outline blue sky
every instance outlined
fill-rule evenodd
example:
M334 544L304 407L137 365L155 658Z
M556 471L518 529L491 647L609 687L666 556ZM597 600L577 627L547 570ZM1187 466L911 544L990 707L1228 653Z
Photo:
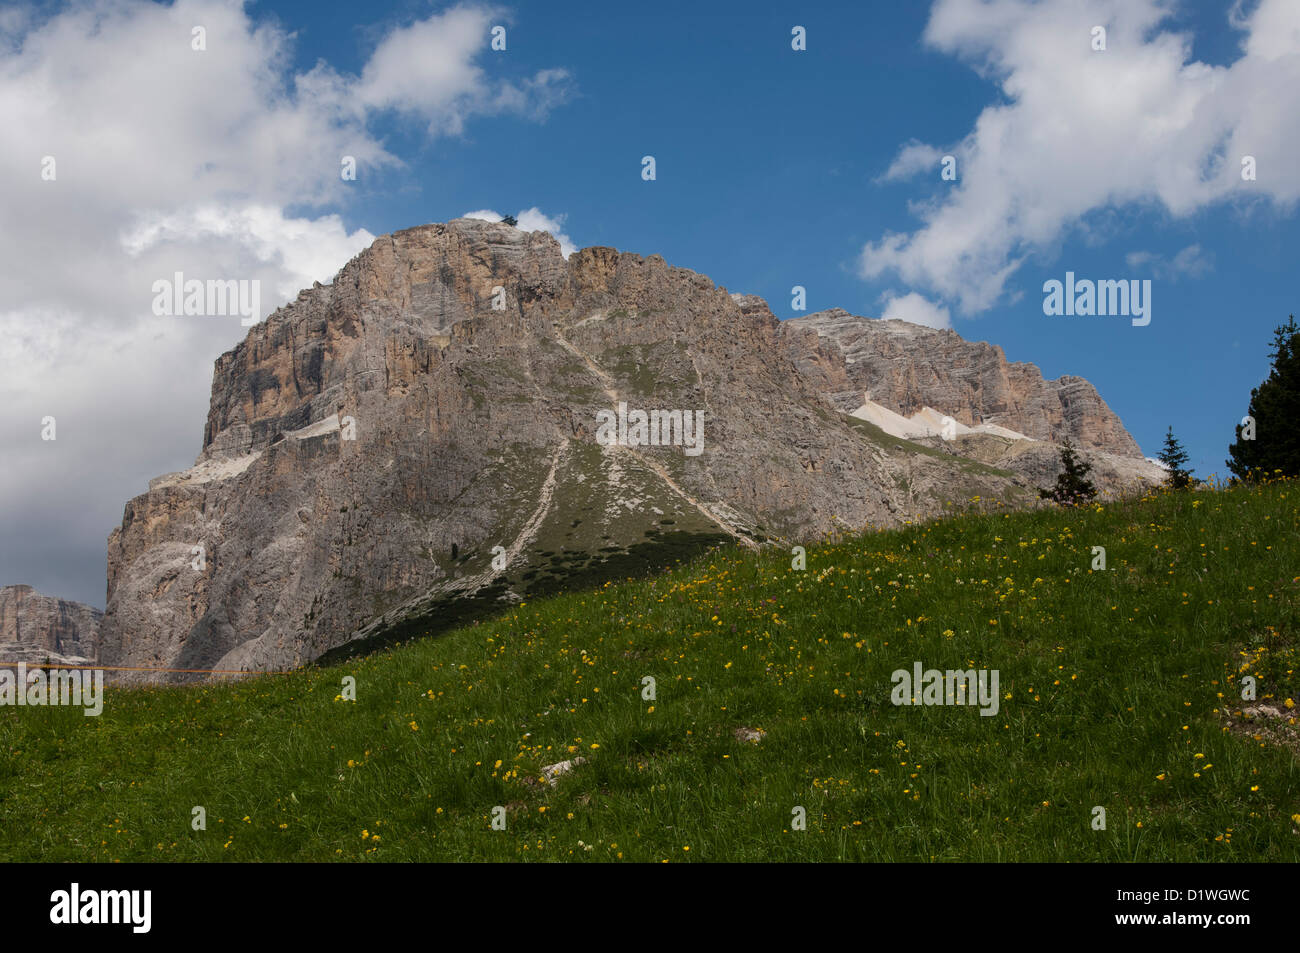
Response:
M565 230L578 245L612 245L701 271L732 290L763 295L780 317L791 317L791 286L808 288L808 311L837 306L869 317L882 314L882 294L915 290L894 277L863 278L857 268L862 247L887 232L914 228L908 204L943 192L937 173L928 181L876 182L908 140L948 144L965 137L984 108L1001 100L998 83L980 77L968 62L929 48L921 41L931 9L924 3L826 4L819 10L783 3L610 5L537 3L515 6L507 22L507 52L484 57L484 66L514 77L557 66L571 71L575 94L540 123L520 117L471 120L461 136L433 140L396 116L377 126L408 167L358 182L357 196L339 206L346 224L377 234L482 208L512 212L530 207L565 217ZM1226 444L1265 368L1270 330L1297 309L1293 278L1300 226L1294 209L1226 200L1177 218L1154 202L1098 207L1083 222L1105 236L1087 238L1076 229L1012 277L1007 292L1024 296L975 314L954 313L951 326L965 337L1000 344L1011 359L1036 362L1047 377L1074 373L1092 381L1150 456L1158 451L1166 426L1174 426L1202 475L1222 470ZM1142 250L1170 258L1189 245L1201 246L1206 272L1154 279L1152 323L1143 329L1113 318L1052 318L1042 315L1042 282L1072 269L1080 278L1152 277L1150 269L1128 267L1126 256ZM305 70L320 56L347 70L360 70L376 25L401 23L427 9L419 4L374 5L366 28L353 27L347 8L318 18L312 4L261 4L299 32L298 63ZM1229 2L1178 5L1165 28L1192 32L1194 59L1226 66L1239 58L1242 33L1228 26ZM807 27L808 50L792 51L790 29L796 24ZM656 156L657 181L640 180L640 158Z
M1222 472L1228 441L1266 367L1271 330L1297 310L1293 279L1300 191L1300 5L1288 0L943 0L909 3L468 4L85 0L9 5L0 13L0 116L11 133L0 147L5 182L0 278L1 439L13 450L0 486L0 584L18 582L103 605L104 537L152 476L190 466L199 448L214 358L245 335L239 324L184 324L149 314L150 279L184 269L262 278L264 312L335 270L377 235L478 210L540 210L577 246L608 245L700 271L728 289L765 296L778 317L791 317L791 287L806 287L808 312L830 307L942 324L1039 366L1047 377L1074 374L1090 380L1150 456L1172 424L1200 476ZM1042 284L1069 271L1084 279L1152 279L1152 319L1044 316ZM59 415L58 446L31 443L32 420ZM39 182L32 170L46 153L59 157L58 182ZM1242 182L1236 164L1245 153L1257 158L1257 180ZM356 182L338 178L342 154L360 157ZM940 155L956 155L957 181L940 180ZM491 51L489 27L506 25L507 50ZM1091 27L1107 25L1107 49L1091 49ZM641 156L656 157L657 180L641 180ZM205 25L207 50L191 50L192 25ZM806 27L807 50L791 50L793 26Z

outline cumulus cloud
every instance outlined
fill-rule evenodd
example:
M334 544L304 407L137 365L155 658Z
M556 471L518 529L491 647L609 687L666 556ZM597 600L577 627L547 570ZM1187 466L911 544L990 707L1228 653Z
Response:
M285 302L314 281L329 281L341 265L374 242L375 236L363 228L349 234L338 215L326 215L313 219L287 217L282 209L264 205L249 205L235 208L208 203L167 213L151 212L138 216L131 227L119 236L123 249L134 258L156 249L187 245L204 247L215 239L227 245L229 254L240 254L249 267L269 266L274 284L274 299Z
M511 79L482 69L497 11L465 4L386 30L355 76L320 61L305 73L292 70L294 36L274 22L255 20L238 0L82 0L53 8L20 3L0 10L0 162L6 226L0 233L0 438L7 451L0 481L0 584L24 581L60 595L103 604L104 540L126 500L146 489L148 477L188 466L199 449L214 359L247 333L237 317L158 318L151 313L153 282L181 270L187 278L260 280L263 315L315 281L326 282L375 236L338 216L357 184L341 178L343 156L354 158L359 182L404 166L372 128L382 116L415 121L430 135L458 135L473 116L541 117L568 95L570 76L557 68ZM56 416L58 440L40 441L41 417ZM192 48L194 27L203 26L206 50Z
M562 253L566 259L576 250L576 246L563 229L563 224L567 216L563 213L553 217L548 216L535 206L518 212L514 215L518 228L524 231L546 231L560 243ZM499 222L505 217L493 210L485 209L465 213L460 217Z
M1167 28L1172 5L1161 0L1065 0L1041 4L1028 0L936 0L923 39L932 48L962 58L1001 87L1002 100L985 108L968 134L950 151L957 159L958 182L945 185L932 202L915 204L922 225L910 233L888 233L863 247L859 273L869 279L891 274L972 314L987 309L1004 296L1007 282L1028 257L1046 253L1095 211L1139 203L1161 207L1173 217L1185 217L1217 201L1255 199L1288 205L1300 198L1300 171L1293 159L1300 147L1300 119L1290 91L1300 87L1300 5L1290 0L1262 0L1248 13L1234 7L1232 25L1243 32L1240 57L1230 66L1214 66L1191 59L1192 37ZM922 143L907 143L884 178L901 178L924 167L938 152ZM1107 50L1091 49L1092 26L1107 26ZM1241 159L1255 157L1257 180L1243 181Z
M882 319L887 320L900 320L932 328L941 329L952 328L949 309L932 302L915 291L901 296L890 296L886 298Z
M547 216L535 207L520 211L516 216L518 227L526 231L534 231L539 230L549 232L561 245L562 254L567 258L576 250L574 243L562 228L566 215L561 214L553 218Z
M503 80L489 83L484 70L474 63L492 26L499 20L499 14L484 7L460 6L388 34L379 44L349 93L354 94L358 109L390 109L415 115L427 121L431 132L460 132L467 116L478 113L520 112L539 118L570 95L570 76L564 69L546 69L517 83Z

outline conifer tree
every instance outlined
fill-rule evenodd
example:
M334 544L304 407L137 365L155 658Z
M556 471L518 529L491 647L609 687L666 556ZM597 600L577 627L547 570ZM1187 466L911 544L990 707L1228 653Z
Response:
M1087 478L1092 466L1076 457L1075 449L1067 437L1061 448L1060 455L1063 472L1059 474L1055 486L1050 489L1039 489L1040 498L1050 499L1060 505L1079 505L1088 503L1095 498L1097 491L1095 485Z
M1174 489L1187 489L1193 484L1192 471L1186 467L1190 457L1173 434L1172 427L1169 427L1163 447L1158 457L1168 470L1166 485Z
M1300 433L1296 430L1300 417L1300 328L1292 314L1288 323L1275 329L1269 376L1257 387L1252 389L1247 419L1235 428L1235 441L1229 447L1228 469L1240 480L1278 471L1290 477L1300 476Z

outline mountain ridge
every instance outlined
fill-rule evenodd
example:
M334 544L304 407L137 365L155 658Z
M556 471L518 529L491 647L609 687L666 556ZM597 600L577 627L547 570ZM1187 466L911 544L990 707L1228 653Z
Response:
M844 529L932 517L961 495L1032 506L1035 486L1054 476L1056 436L1081 443L1102 487L1116 493L1156 477L1119 421L1085 380L1070 377L1068 402L1029 365L1010 365L995 346L923 334L912 354L894 347L888 369L862 342L876 322L836 310L780 322L760 298L731 294L704 276L664 261L604 247L581 248L566 259L552 235L459 218L384 235L342 268L332 283L305 289L217 360L202 447L194 468L157 478L128 504L108 543L108 599L96 658L106 666L273 670L295 667L394 631L427 631L477 600L489 608L541 591L649 569L723 541L788 543ZM884 399L920 399L971 427L990 416L1038 440L1009 441L992 433L904 440L849 415L871 387L885 387ZM694 411L704 419L704 453L692 459L675 447L599 445L597 416L622 401L639 410Z

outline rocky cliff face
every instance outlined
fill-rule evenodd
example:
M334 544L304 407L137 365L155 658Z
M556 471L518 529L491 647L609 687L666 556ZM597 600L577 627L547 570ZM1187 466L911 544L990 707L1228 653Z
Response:
M0 586L0 661L42 663L48 660L61 664L81 664L95 658L99 626L103 613L93 607L40 594L29 585Z
M927 405L940 409L968 427L991 422L1038 440L1060 442L1068 438L1077 446L1124 456L1141 457L1140 448L1087 380L1069 376L1047 381L1033 364L1008 362L1000 346L964 340L952 330L936 330L900 321L864 320L837 308L785 322L787 328L813 331L842 355L855 400L865 391L870 399L909 417Z
M855 391L906 412L910 400L1050 439L1069 433L1103 459L1138 461L1136 445L1085 381L1043 382L1030 365L1007 365L999 349L829 313L781 324L760 299L730 295L702 275L610 248L586 248L565 259L552 236L468 219L386 235L342 269L332 284L306 290L217 361L203 448L193 469L152 480L148 492L129 502L108 543L108 607L100 633L100 663L164 668L279 669L303 664L364 636L429 630L476 601L487 605L657 565L719 541L804 540L837 529L934 515L945 501L979 496L1029 504L1035 496L1027 477L999 461L1034 456L1001 443L902 441L842 412ZM601 441L601 414L620 413L636 436L636 411L688 412L702 420L702 450ZM1113 489L1142 474L1102 465L1097 476Z

